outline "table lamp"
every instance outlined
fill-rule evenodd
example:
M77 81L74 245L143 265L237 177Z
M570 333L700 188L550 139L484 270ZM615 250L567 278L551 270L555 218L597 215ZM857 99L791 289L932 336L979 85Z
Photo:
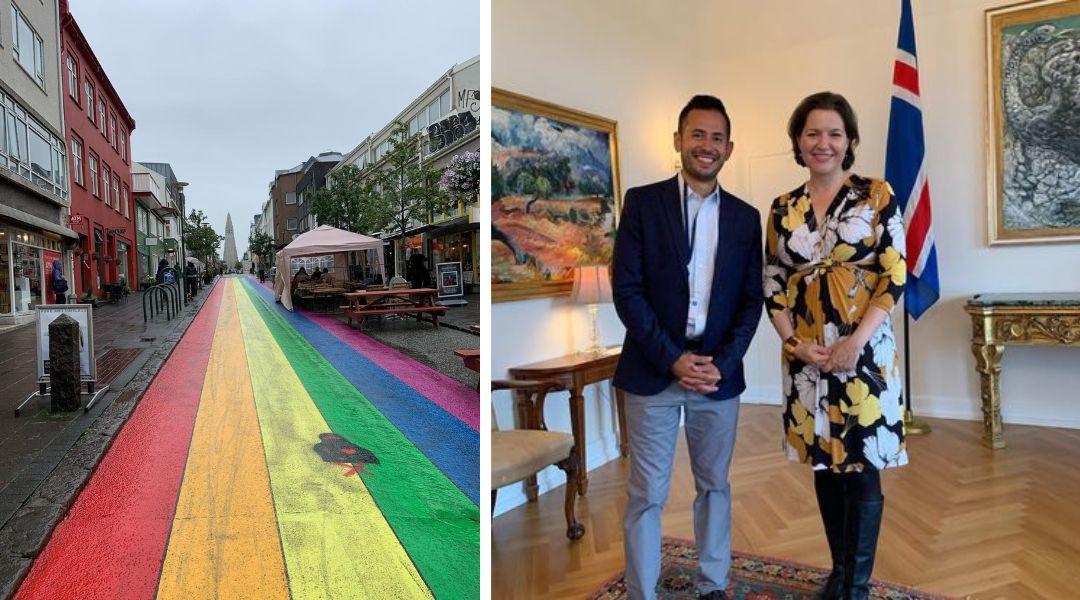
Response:
M594 356L599 356L604 350L599 343L597 320L597 304L612 302L612 289L607 265L582 265L575 268L574 283L571 295L572 302L579 304L588 304L591 322L591 343L585 352Z

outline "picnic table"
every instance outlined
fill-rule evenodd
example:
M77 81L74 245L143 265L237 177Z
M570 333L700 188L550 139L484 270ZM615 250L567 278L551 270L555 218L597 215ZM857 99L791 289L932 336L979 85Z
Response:
M414 315L419 323L423 314L427 313L431 314L435 327L438 327L438 316L446 314L446 306L435 306L436 288L396 288L359 291L343 294L349 305L341 307L350 327L354 319L358 320L358 325L361 329L365 317L385 314Z

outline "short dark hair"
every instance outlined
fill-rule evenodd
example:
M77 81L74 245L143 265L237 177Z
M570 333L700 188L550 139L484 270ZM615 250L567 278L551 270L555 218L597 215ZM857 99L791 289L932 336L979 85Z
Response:
M679 113L677 131L681 133L687 116L691 110L710 110L719 112L723 115L728 126L728 133L729 139L731 134L731 121L724 104L719 98L709 95L694 95Z
M795 109L788 122L788 134L792 144L792 148L795 160L800 166L806 166L799 149L798 140L805 126L806 121L810 112L817 109L830 110L838 113L842 120L846 134L849 139L849 145L841 166L845 171L851 168L855 160L854 149L859 141L859 137L857 119L854 111L848 102L842 95L826 91L813 94L803 99Z

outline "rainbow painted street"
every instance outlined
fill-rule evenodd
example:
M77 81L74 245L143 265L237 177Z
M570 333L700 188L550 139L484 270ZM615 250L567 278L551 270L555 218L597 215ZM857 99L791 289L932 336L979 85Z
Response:
M477 392L328 317L287 312L274 302L270 292L250 278L220 280L33 565L15 598L184 598L479 598L479 412Z

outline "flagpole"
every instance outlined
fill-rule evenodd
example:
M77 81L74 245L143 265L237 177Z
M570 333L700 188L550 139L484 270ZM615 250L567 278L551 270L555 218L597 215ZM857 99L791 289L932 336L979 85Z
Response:
M904 421L905 423L905 430L908 435L923 435L928 433L932 430L927 423L914 417L911 405L911 401L912 391L910 373L910 338L909 334L910 324L910 319L905 300L904 313L904 362L905 380L904 387L905 409Z

